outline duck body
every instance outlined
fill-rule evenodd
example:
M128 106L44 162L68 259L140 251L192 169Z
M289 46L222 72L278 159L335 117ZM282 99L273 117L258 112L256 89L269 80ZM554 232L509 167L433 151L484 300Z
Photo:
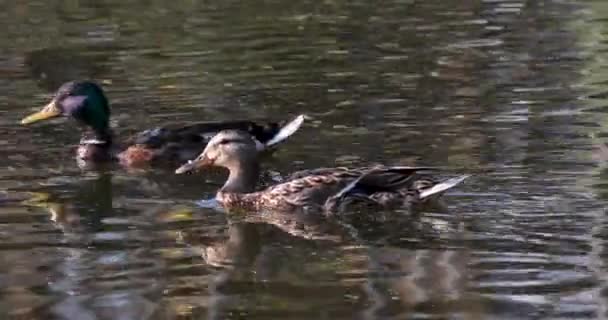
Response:
M267 143L278 134L284 127L278 123L259 123L244 120L242 121L210 122L201 122L183 126L164 126L140 132L125 142L126 148L121 148L116 157L120 163L129 166L136 166L141 164L160 163L172 163L183 162L193 158L203 150L211 138L221 130L236 129L245 131L252 135L257 141L257 148L262 149L268 147ZM300 121L298 117L295 121Z
M376 166L378 167L348 168L341 167L333 168L326 168L321 172L311 172L307 175L273 186L257 192L243 194L219 190L215 198L226 207L242 208L255 211L267 210L296 211L303 208L307 209L320 210L328 214L335 213L347 205L362 203L385 209L412 206L429 200L421 197L422 192L436 184L431 180L416 177L419 172L430 170L424 167L394 167ZM400 183L391 185L388 179L400 180Z
M120 143L115 143L113 133L109 126L110 110L108 100L100 86L91 81L72 81L64 84L60 87L52 100L41 110L23 119L21 124L28 124L60 116L65 116L73 118L84 128L76 154L78 160L85 162L98 162L117 161L126 166L133 167L163 163L183 162L194 157L203 150L210 139L221 130L234 129L243 130L256 138L258 149L264 149L278 143L297 131L304 120L304 116L299 116L284 125L279 123L267 122L261 123L247 120L219 122L201 122L184 125L169 125L143 131Z
M438 183L419 174L433 169L428 167L382 166L351 168L340 167L334 168L322 168L294 173L284 182L259 191L254 191L260 166L257 162L254 139L244 131L229 130L218 133L208 144L204 151L196 159L185 164L176 170L176 173L182 173L206 166L219 166L227 168L230 173L225 185L217 192L216 199L225 207L256 211L267 210L289 211L310 208L330 214L338 211L348 204L361 202L380 207L389 208L414 204L436 198L446 190L462 182L468 176L462 176Z

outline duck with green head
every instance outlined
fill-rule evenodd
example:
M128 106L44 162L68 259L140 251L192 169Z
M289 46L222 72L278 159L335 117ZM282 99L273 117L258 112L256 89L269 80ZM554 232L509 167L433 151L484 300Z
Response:
M53 99L39 111L24 118L21 123L25 125L61 116L73 118L85 128L81 138L77 152L77 158L81 161L90 162L97 162L117 160L122 164L128 166L139 166L164 162L171 163L188 160L192 158L203 150L212 136L221 130L232 129L244 130L250 133L256 140L257 147L261 150L271 147L284 140L299 129L304 119L302 114L284 125L268 122L261 124L251 121L203 122L179 126L165 126L152 129L141 132L132 137L119 146L114 141L112 131L109 124L110 114L109 102L100 86L90 81L72 81L64 84L58 89Z

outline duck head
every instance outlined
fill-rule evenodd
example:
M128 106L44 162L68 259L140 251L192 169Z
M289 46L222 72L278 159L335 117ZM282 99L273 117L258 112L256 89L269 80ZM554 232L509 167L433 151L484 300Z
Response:
M177 174L189 172L205 167L214 166L227 168L231 171L237 171L241 168L257 164L259 149L253 137L246 132L237 130L224 130L215 135L208 143L203 152L196 158L187 162L176 170Z
M108 101L102 89L98 85L93 82L87 81L73 81L63 84L57 91L52 100L39 111L28 116L22 119L21 124L26 125L45 120L61 116L71 117L84 124L90 127L95 131L100 132L108 128L109 124L110 112Z

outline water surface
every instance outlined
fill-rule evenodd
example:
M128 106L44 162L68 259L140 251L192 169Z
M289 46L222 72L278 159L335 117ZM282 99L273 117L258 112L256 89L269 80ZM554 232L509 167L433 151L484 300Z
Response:
M606 317L606 241L608 229L603 205L608 194L608 172L599 161L596 146L608 139L606 36L608 6L602 1L408 1L290 1L270 0L261 2L195 1L128 3L121 1L16 2L2 4L0 25L4 31L0 51L0 189L17 198L23 192L37 192L37 200L0 203L0 314L13 319L506 319L581 319ZM195 206L195 200L210 198L221 184L221 175L175 176L170 169L131 172L115 168L105 171L82 171L71 156L79 135L74 122L58 120L31 127L21 127L18 120L46 102L61 82L89 77L103 84L112 103L114 131L121 136L166 122L256 118L282 120L304 112L312 118L266 165L279 173L320 166L355 165L373 162L440 166L476 175L447 196L448 211L412 214L401 210L335 221L289 216L241 217Z

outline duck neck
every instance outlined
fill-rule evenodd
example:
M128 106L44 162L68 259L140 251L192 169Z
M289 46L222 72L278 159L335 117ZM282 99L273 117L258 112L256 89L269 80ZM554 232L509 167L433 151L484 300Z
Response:
M112 160L112 132L108 129L102 130L89 130L83 133L77 151L77 158L81 160L90 161L108 161Z
M254 191L256 186L260 171L259 164L255 161L251 161L247 162L239 162L229 168L230 174L225 184L220 190L220 192L227 193L250 193Z
M92 128L85 131L82 135L80 142L81 145L93 145L100 148L107 148L109 149L112 145L112 140L113 136L112 132L109 128L105 128L99 129Z

